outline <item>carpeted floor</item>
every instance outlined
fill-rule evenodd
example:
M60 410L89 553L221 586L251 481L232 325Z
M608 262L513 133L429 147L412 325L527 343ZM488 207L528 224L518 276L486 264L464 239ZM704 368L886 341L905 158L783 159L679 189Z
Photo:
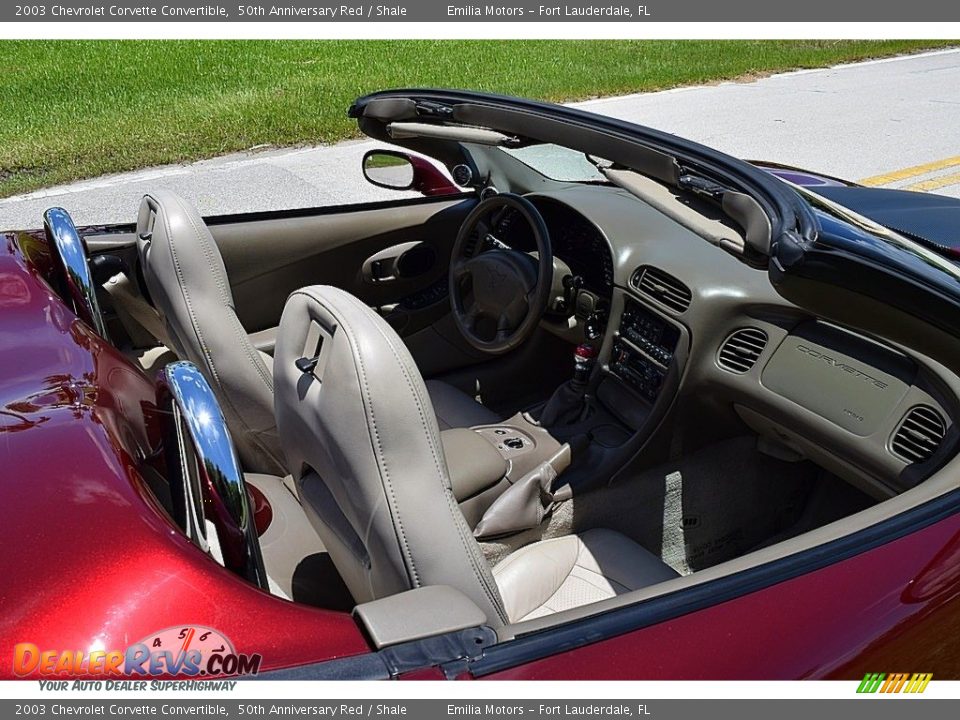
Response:
M566 502L557 507L542 533L533 532L501 542L483 544L488 558L494 563L528 542L598 527L613 529L627 535L661 557L682 575L712 566L827 523L871 505L873 500L809 462L788 462L758 452L754 437L745 437L710 446L677 461L631 476L622 476L612 485Z
M641 473L620 476L614 484L560 504L542 527L501 541L480 543L491 566L522 546L535 541L600 527L620 531L659 556L681 574L690 574L806 532L871 506L875 501L843 481L809 462L788 462L759 452L754 437L744 437L707 447L684 458ZM293 577L294 600L322 607L349 611L354 603L328 556L324 552L304 559Z

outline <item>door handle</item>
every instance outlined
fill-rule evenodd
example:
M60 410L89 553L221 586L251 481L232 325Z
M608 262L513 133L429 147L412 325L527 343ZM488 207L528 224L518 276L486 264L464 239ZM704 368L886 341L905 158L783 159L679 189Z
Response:
M375 283L391 282L403 278L415 277L425 273L434 267L436 259L436 253L430 245L422 241L411 241L398 244L382 250L367 258L362 265L362 276L366 282Z

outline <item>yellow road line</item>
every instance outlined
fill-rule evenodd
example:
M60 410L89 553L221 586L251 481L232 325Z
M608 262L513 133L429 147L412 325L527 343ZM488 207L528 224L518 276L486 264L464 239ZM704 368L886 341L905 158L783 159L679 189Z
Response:
M960 155L924 164L910 167L884 174L874 176L863 179L859 181L860 184L868 186L875 186L884 185L918 176L936 171L960 166Z
M906 186L904 189L916 191L930 191L935 190L949 186L960 184L960 172L952 174L938 177Z

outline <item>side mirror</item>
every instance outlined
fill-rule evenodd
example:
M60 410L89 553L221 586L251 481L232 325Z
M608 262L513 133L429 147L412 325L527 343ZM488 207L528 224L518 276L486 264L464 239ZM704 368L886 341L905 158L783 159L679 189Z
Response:
M410 157L402 153L388 150L371 150L364 155L362 163L363 173L368 182L379 187L398 190L406 190L413 189L415 177L415 169Z
M414 190L426 196L433 196L453 194L459 194L464 191L455 185L443 172L427 159L395 150L379 149L366 152L362 161L363 174L367 181L376 186L396 190Z

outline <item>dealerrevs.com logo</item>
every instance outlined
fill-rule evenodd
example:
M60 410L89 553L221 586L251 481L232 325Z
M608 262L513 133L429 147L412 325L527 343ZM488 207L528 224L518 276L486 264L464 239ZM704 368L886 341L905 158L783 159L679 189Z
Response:
M260 654L237 654L229 639L214 629L201 626L169 627L123 649L105 649L94 647L87 650L69 650L41 649L35 644L27 642L15 645L13 671L17 677L102 677L106 678L175 676L191 678L232 675L256 675L259 671L262 658Z

